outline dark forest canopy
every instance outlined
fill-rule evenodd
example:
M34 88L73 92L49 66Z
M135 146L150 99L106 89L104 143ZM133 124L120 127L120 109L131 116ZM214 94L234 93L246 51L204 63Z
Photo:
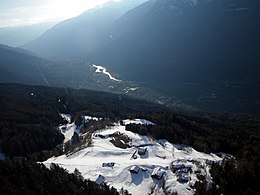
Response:
M0 183L1 181L0 190L1 194L24 194L28 195L35 194L39 194L43 195L48 194L80 195L119 195L116 189L109 187L105 184L102 187L93 182L88 180L84 180L80 172L76 168L73 174L68 172L62 168L52 163L49 169L42 164L35 163L23 161L20 162L16 161L0 161Z

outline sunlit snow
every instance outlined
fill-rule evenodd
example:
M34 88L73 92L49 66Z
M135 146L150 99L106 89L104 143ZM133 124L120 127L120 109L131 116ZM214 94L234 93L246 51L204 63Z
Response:
M192 187L197 180L196 173L199 172L206 177L208 182L211 183L211 177L209 172L210 166L206 162L215 162L223 160L214 154L207 154L199 152L190 147L186 147L170 143L166 140L157 140L125 130L126 126L119 123L114 123L116 124L94 132L91 139L92 145L75 153L68 155L64 155L57 157L53 157L44 162L47 167L52 163L56 163L72 173L76 167L81 172L83 177L99 183L106 183L120 190L122 187L134 195L142 195L151 193L152 190L154 194L162 194L163 190L170 194L177 192L178 194L187 195L196 193ZM116 139L115 135L125 135L130 141L131 145L124 149L115 146L112 141ZM192 171L185 173L179 173L172 171L172 166L177 163L181 163L186 167ZM155 124L145 119L139 119L129 120L123 120L124 124L136 123L139 124ZM162 175L162 179L157 179L152 177L153 170L159 170ZM139 154L139 148L145 148L145 154ZM187 182L181 182L179 178L187 179ZM133 166L138 166L140 170L135 167ZM123 144L123 140L119 140Z
M154 123L145 119L125 119L127 120L123 120L123 123L124 125L133 124L148 125L156 125Z
M117 79L110 74L106 69L106 68L103 67L98 65L92 64L92 67L96 68L96 71L94 72L98 73L102 73L108 76L110 80L113 80L118 82L121 80Z
M59 126L58 128L63 135L64 135L65 139L64 138L64 143L67 142L72 139L73 136L76 131L79 135L83 127L81 124L81 126L77 126L74 121L72 124L71 121L71 115L69 114L64 114L60 113L61 117L68 122L68 124L64 124ZM103 118L94 117L90 116L84 116L84 122L88 122L92 120L93 121L99 121L103 119Z

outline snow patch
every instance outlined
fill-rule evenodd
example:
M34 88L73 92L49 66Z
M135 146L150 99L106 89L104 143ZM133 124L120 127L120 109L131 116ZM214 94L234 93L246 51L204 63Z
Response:
M148 125L154 125L156 124L152 122L145 119L125 119L127 120L123 120L123 123L124 125L133 124Z
M71 123L71 115L69 114L64 114L60 113L60 116L69 123Z
M80 133L83 127L83 123L81 126L77 126L74 121L73 123L71 118L72 118L70 114L64 114L60 113L60 116L69 123L67 124L63 124L58 127L58 128L60 131L64 136L65 137L64 142L65 143L72 139L73 136L75 132L79 134L80 136ZM90 116L83 116L84 120L84 123L87 123L92 120L93 121L99 121L104 119L102 118Z
M117 79L110 74L106 69L106 68L103 67L98 65L92 64L92 67L96 68L96 71L94 72L98 73L102 73L108 76L110 80L113 80L119 82L122 80Z
M129 93L131 91L135 91L139 89L138 87L127 87L124 89L125 93Z
M65 139L64 138L64 143L70 141L74 134L74 132L77 132L77 127L74 122L71 124L63 125L59 126L59 128L60 132L64 135Z
M103 120L103 118L97 117L88 116L84 116L85 123L86 122L93 120L95 121L99 121Z

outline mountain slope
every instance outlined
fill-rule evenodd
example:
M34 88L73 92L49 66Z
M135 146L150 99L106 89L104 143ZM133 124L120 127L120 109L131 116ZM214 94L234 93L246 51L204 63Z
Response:
M39 57L25 50L14 48L8 46L2 45L0 45L0 82L16 82L30 84L40 84L45 85L47 84L41 72L41 68L40 67L43 60Z
M259 1L247 1L243 0L239 1L221 1L215 0L195 5L189 4L183 4L187 1L173 1L164 0L160 1L150 1L135 9L130 11L111 26L111 33L114 38L105 46L96 52L95 62L109 66L113 71L118 73L122 76L128 76L134 80L143 81L144 79L166 81L182 81L204 79L216 79L239 80L245 77L258 77L260 73L258 65L260 60L259 54L260 46L260 41L259 36L260 32ZM127 29L122 31L118 29Z
M205 0L192 1L186 0L150 0L136 7L122 15L117 6L106 7L98 9L90 10L78 17L61 23L30 44L25 47L44 55L59 58L67 58L80 59L82 63L74 69L71 65L68 73L82 67L81 75L87 72L86 64L97 64L105 67L110 71L117 75L124 81L137 81L146 87L170 98L179 99L183 102L208 111L257 112L259 104L260 72L259 64L260 60L260 26L260 4L258 0L213 0L209 1ZM77 76L75 81L81 88L88 85L80 83ZM63 81L70 75L62 76ZM52 75L52 80L56 80L56 75ZM60 76L65 72L59 71Z
M258 66L259 58L259 43L260 25L259 17L260 3L256 0L241 0L237 1L233 0L224 1L216 0L211 1L167 0L151 0L137 7L143 1L137 0L133 2L125 0L119 3L111 2L102 7L89 10L79 16L60 23L37 39L26 45L24 47L44 56L59 58L82 58L97 64L105 65L122 76L139 81L148 80L153 81L155 77L162 81L186 81L204 79L240 80L246 77L256 78L260 75Z
M119 74L122 79L138 81L164 94L178 98L187 103L207 111L220 111L245 112L259 106L260 70L259 66L260 60L260 2L256 0L249 1L243 0L237 1L233 0L223 1L216 0L210 1L200 1L196 4L179 4L183 0L177 1L160 0L162 1L150 1L130 11L114 23L110 28L113 38L102 47L88 57L93 63L102 64L114 73ZM118 29L127 29L122 31Z
M117 2L111 1L101 6L87 11L79 16L62 22L57 25L45 33L37 39L23 46L25 48L33 51L43 56L49 57L60 58L75 58L95 50L102 45L102 42L109 38L109 34L107 34L106 30L108 26L121 16L128 10L147 0L122 0L124 1Z
M163 110L161 106L132 98L127 96L95 91L45 87L41 86L30 86L18 84L10 84L0 83L0 154L4 153L6 157L12 158L16 156L24 156L28 157L34 153L41 153L40 159L45 157L47 150L51 150L63 142L64 136L55 128L60 124L64 122L58 113L69 113L75 117L77 112L85 112L92 115L97 113L104 117L104 113L106 113L106 117L115 118L119 117L121 115L136 113L140 110L144 111Z
M0 84L0 97L1 101L0 108L0 161L4 160L0 168L5 173L0 176L1 184L1 192L10 192L10 190L18 190L9 185L21 186L22 190L27 190L27 186L41 190L44 185L35 179L27 185L23 182L16 181L27 181L35 175L34 169L29 165L31 171L25 171L26 175L20 174L21 165L28 167L21 162L27 157L31 160L38 162L41 158L48 165L52 162L59 164L71 171L75 168L79 169L75 172L80 177L78 170L82 171L84 177L94 180L99 184L104 180L119 189L123 186L131 192L141 192L154 190L155 194L162 194L181 190L180 194L190 194L195 192L199 194L257 194L259 187L259 171L260 150L259 133L260 119L249 115L241 114L201 113L177 114L159 106L125 96L87 90L80 90L65 88L56 88L10 84ZM225 152L233 154L236 158L227 158L220 164L213 164L220 158L213 154L207 154L196 151L219 152ZM150 177L155 167L160 167L166 182ZM192 172L187 173L187 169L174 172L171 167L181 162ZM129 172L133 165L137 165L142 168L139 172L134 168L133 173ZM59 195L60 190L57 186L46 193L56 190ZM9 160L3 157L14 158L15 165ZM52 177L52 183L56 184L58 178ZM57 166L51 165L51 169L60 170ZM210 181L214 182L210 190L208 185ZM111 162L115 162L113 169L111 167ZM177 143L185 145L174 145L170 143ZM9 171L9 167L18 169ZM55 155L60 156L46 160ZM50 150L59 144L55 150ZM38 177L41 171L37 170ZM185 178L190 179L188 183ZM120 120L127 118L130 120ZM103 160L105 164L102 168ZM181 176L185 176L183 181ZM68 184L64 181L63 185Z
M72 194L83 195L89 194L108 195L120 195L114 188L113 189L107 186L100 186L88 180L84 180L77 168L74 173L70 174L64 169L58 166L53 164L50 169L46 168L43 164L27 161L13 161L9 160L7 161L0 161L0 170L1 174L0 177L1 187L0 185L1 194L59 194L68 195Z

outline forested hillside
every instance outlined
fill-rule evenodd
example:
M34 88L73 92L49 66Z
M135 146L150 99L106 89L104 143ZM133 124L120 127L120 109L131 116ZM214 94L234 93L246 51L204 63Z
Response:
M106 185L100 186L95 183L88 180L84 180L80 172L76 168L73 174L70 174L65 170L57 165L52 164L49 169L42 164L35 163L23 161L20 162L7 160L9 161L0 161L0 179L1 183L0 188L1 194L27 194L25 195L38 194L42 195L49 194L60 194L69 195L73 194L78 195L90 195L94 194L99 195L118 195L119 193L113 188L111 188Z
M150 111L163 109L159 106L143 101L134 99L123 95L109 94L109 93L86 90L80 90L61 88L51 88L38 86L31 86L11 84L0 84L0 98L1 102L0 107L0 150L9 157L20 156L26 156L35 153L44 153L44 151L53 149L58 145L62 143L64 138L62 134L57 130L57 126L64 122L58 113L71 113L74 117L79 112L84 112L89 115L100 116L105 118L118 119L123 115L134 114L140 111Z
M67 124L60 116L60 113L70 113L72 116L72 120L77 120L77 125L81 125L81 116L95 116L105 118L111 122L119 121L126 118L145 118L155 123L156 125L141 126L139 125L126 125L128 130L157 139L166 139L171 142L191 146L200 151L208 153L214 152L220 155L224 152L233 155L234 157L226 159L223 164L215 165L212 171L213 179L220 187L217 191L230 194L241 194L249 192L256 193L259 185L260 135L259 129L260 125L260 121L259 117L245 114L217 113L211 113L195 112L187 114L183 113L176 113L167 108L147 102L120 95L86 90L77 90L68 88L54 88L38 86L31 86L12 84L0 84L0 115L1 119L0 128L0 145L1 151L8 158L12 158L16 160L26 159L31 160L44 160L50 157L50 155L59 155L64 152L59 145L63 143L64 137L57 128L59 124ZM103 121L88 124L83 131L91 133L95 129L102 128ZM197 186L201 191L197 194L208 194L206 186L202 184ZM19 168L20 165L14 164Z

